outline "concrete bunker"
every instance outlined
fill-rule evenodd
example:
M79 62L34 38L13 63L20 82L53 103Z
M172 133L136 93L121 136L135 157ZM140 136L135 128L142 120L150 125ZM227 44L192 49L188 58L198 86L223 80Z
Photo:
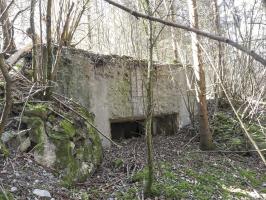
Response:
M80 103L95 115L95 124L100 131L108 137L115 139L120 137L129 138L133 136L135 131L139 134L144 132L143 127L146 105L146 93L145 89L147 64L147 60L138 60L131 57L112 55L103 55L70 48L63 48L61 60L58 73L58 92ZM177 132L177 129L190 123L189 116L185 106L186 96L182 96L182 92L184 93L188 90L186 84L185 68L178 64L167 64L155 63L153 100L154 102L154 113L153 134L173 134ZM102 142L104 146L111 144L108 140L102 138Z

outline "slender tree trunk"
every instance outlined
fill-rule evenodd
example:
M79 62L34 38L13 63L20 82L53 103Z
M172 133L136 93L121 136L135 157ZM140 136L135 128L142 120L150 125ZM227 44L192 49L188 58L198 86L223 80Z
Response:
M170 27L171 33L172 44L174 53L175 62L178 62L178 52L177 41L175 32L176 30L172 27ZM171 13L171 21L175 23L176 21L175 16L176 18L175 14L176 12L175 9L176 11L174 4L175 6L175 0L173 0L173 1L170 8L171 10L170 15Z
M1 113L0 130L0 134L3 132L8 119L8 117L10 113L12 105L12 80L8 72L8 67L5 62L4 59L4 57L1 53L0 55L0 70L3 75L6 84L5 91L5 103L2 114Z
M220 86L220 81L223 81L224 72L223 68L222 59L223 55L222 52L222 44L219 40L218 45L218 53L217 66L219 74L219 77L217 77L214 73L214 77L216 77L215 92L215 98L216 102L215 107L215 112L218 111L218 107L219 99L222 95L222 90ZM213 9L214 15L215 29L215 33L220 36L221 36L220 23L220 16L219 11L218 4L217 0L213 0Z
M3 51L7 52L11 52L17 49L16 48L16 47L13 35L14 35L13 30L13 26L10 21L9 19L8 10L6 12L5 10L7 7L6 0L0 0L0 13L1 17L0 20L2 25L3 37L3 48L2 46Z
M153 79L153 26L152 21L149 20L148 23L149 41L148 54L149 58L148 59L147 80L147 107L146 116L145 131L147 148L147 152L148 172L148 178L147 182L145 186L145 195L148 196L151 194L151 190L153 182L153 155L152 134L152 129L153 109L153 83L152 85ZM148 11L148 15L152 15L152 13L149 0L146 0L147 7Z
M37 40L35 30L35 23L34 19L35 15L35 8L36 0L31 0L30 18L30 36L32 40L32 46L33 44L32 53L32 63L33 75L34 81L37 81L39 78L39 72L38 72L36 56L37 56Z
M73 2L69 10L68 11L65 22L60 39L59 43L59 47L58 47L56 55L55 60L53 63L53 66L50 79L52 81L56 81L56 78L58 67L60 60L61 51L64 44L66 44L65 41L66 43L65 37L67 34L69 27L70 18L72 11L74 7L74 3Z
M47 56L46 63L46 67L45 72L46 70L47 77L46 81L48 82L48 86L49 86L46 90L45 98L48 99L51 97L52 92L52 88L51 78L52 74L53 56L52 41L51 24L51 14L52 4L52 0L47 0L47 6L46 23L46 38L47 42L46 51L46 58Z
M47 55L47 62L46 64L47 76L48 82L51 79L52 67L53 62L52 57L52 42L51 25L51 14L52 4L52 0L47 0L47 6L46 23L46 32L47 48L46 47Z
M200 149L203 150L209 150L213 149L214 146L212 140L212 135L210 131L208 119L207 103L206 98L206 88L205 75L202 57L202 51L199 44L199 36L195 33L191 33L192 45L193 63L194 71L196 79L197 96L199 111L199 121L200 131L199 129L200 137ZM190 19L191 26L192 26L197 29L199 29L197 7L196 0L188 0L188 3Z
M40 55L38 65L39 63L40 75L40 79L43 85L45 85L46 79L45 81L46 76L44 66L44 62L43 45L43 36L42 19L42 1L40 0L39 3L39 19L40 35Z

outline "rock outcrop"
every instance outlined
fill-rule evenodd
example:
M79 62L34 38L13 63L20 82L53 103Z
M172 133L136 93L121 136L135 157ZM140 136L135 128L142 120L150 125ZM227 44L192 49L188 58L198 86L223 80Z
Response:
M102 149L100 137L96 131L92 126L94 118L94 115L81 107L75 107L75 111L59 108L57 106L50 104L37 104L33 105L28 105L25 110L22 120L23 126L29 130L29 133L20 138L21 144L26 143L27 145L22 148L25 151L29 151L33 152L34 158L39 164L56 170L62 179L62 183L66 186L72 185L73 183L85 181L96 169L99 165L102 159Z

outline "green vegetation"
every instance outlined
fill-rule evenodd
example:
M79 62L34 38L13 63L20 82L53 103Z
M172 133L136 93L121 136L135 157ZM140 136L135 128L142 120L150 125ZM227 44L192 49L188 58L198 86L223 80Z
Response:
M92 126L94 120L93 115L84 109L80 109L81 113L86 119L79 118L71 113L64 114L64 117L58 116L54 113L49 111L53 109L52 105L49 106L52 107L48 110L48 106L41 104L33 105L29 105L25 111L25 115L23 118L23 122L31 129L30 134L31 141L36 145L33 149L41 156L45 156L44 148L48 145L54 145L56 158L53 166L62 179L62 184L67 187L71 186L76 182L85 181L88 176L92 173L96 166L100 164L102 157L102 150L100 138L97 132ZM71 123L76 120L80 123Z
M73 138L74 137L76 133L75 128L70 122L66 120L62 120L60 123L60 127L64 128L63 129L63 131L69 138Z
M93 172L94 167L100 163L102 158L102 152L100 139L95 129L91 126L89 122L93 122L92 115L87 113L83 112L87 119L84 123L83 128L79 127L76 125L70 123L69 121L63 120L60 123L60 127L61 132L53 132L53 142L57 147L56 149L57 163L56 165L58 169L64 169L64 175L62 179L62 184L67 187L72 186L76 182L80 182L85 181L89 174ZM78 145L73 142L79 138L84 138L83 140L79 141ZM57 137L61 135L66 137ZM86 130L84 133L84 126Z
M35 148L38 152L38 153L42 154L44 150L44 145L45 141L47 138L45 130L45 123L44 119L46 118L47 114L47 106L42 104L32 105L28 104L26 109L25 111L25 115L23 118L23 122L27 124L27 126L31 128L30 135L31 141L32 141L36 144Z
M8 149L2 141L1 139L0 142L0 153L3 154L4 157L8 157L10 153Z
M94 186L94 187L89 188L89 190L85 193L84 191L82 194L82 200L86 200L97 199L101 199L101 193L102 193L99 188L99 187Z
M247 184L259 190L262 184L262 183L266 181L266 175L261 177L257 177L256 173L257 172L240 168L235 170L231 168L224 168L217 165L204 165L199 169L180 168L176 169L170 163L161 163L157 165L156 172L159 174L152 188L152 195L155 197L163 196L167 199L189 199L192 197L199 200L212 199L219 197L223 199L230 199L234 198L238 199L242 197L250 198L249 194L252 190L247 190ZM146 167L132 176L132 181L134 182L134 186L130 188L125 192L118 192L117 195L118 199L138 199L137 196L141 191L143 187L143 184L147 178L148 174L147 168Z
M239 124L239 123L232 114L223 112L219 112L215 114L215 117L211 124L212 129L214 134L214 141L215 139L217 145L221 149L235 151L247 151L251 149L252 147L244 134L242 129ZM252 137L256 142L260 149L265 149L266 147L266 137L263 133L263 128L258 125L254 123L244 121L245 126Z
M113 161L113 165L115 168L119 168L123 166L124 163L123 160L118 158L119 159L117 159Z
M14 199L13 195L9 192L5 191L2 190L0 193L0 200L14 200Z
M266 174L262 175L262 176L257 174L256 172L248 169L241 169L240 167L239 172L239 173L244 179L245 180L248 182L250 182L251 185L255 187L260 187L264 181L265 183L266 181Z

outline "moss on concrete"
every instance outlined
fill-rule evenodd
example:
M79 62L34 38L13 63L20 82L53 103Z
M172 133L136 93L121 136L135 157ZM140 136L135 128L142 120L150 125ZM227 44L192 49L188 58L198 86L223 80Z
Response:
M25 115L28 116L34 116L42 118L44 120L46 120L48 112L47 107L47 105L43 104L38 104L34 105L28 104L26 109L25 111Z
M67 135L68 135L69 138L73 138L75 136L76 132L74 125L70 122L66 120L62 120L60 123L60 127L62 128L64 133Z
M30 130L30 135L31 141L35 143L36 144L35 149L36 150L37 150L39 154L42 154L44 150L44 144L47 139L47 137L45 127L46 120L48 112L47 111L47 106L43 104L38 104L34 105L28 104L25 111L25 117L23 117L23 122L25 122Z
M99 164L102 160L102 151L101 140L98 133L94 127L92 125L94 122L94 114L89 112L84 108L80 108L80 112L86 119L85 124L87 128L87 142L91 142L93 144L92 147L93 148L88 148L87 151L93 153L93 158L94 162Z

